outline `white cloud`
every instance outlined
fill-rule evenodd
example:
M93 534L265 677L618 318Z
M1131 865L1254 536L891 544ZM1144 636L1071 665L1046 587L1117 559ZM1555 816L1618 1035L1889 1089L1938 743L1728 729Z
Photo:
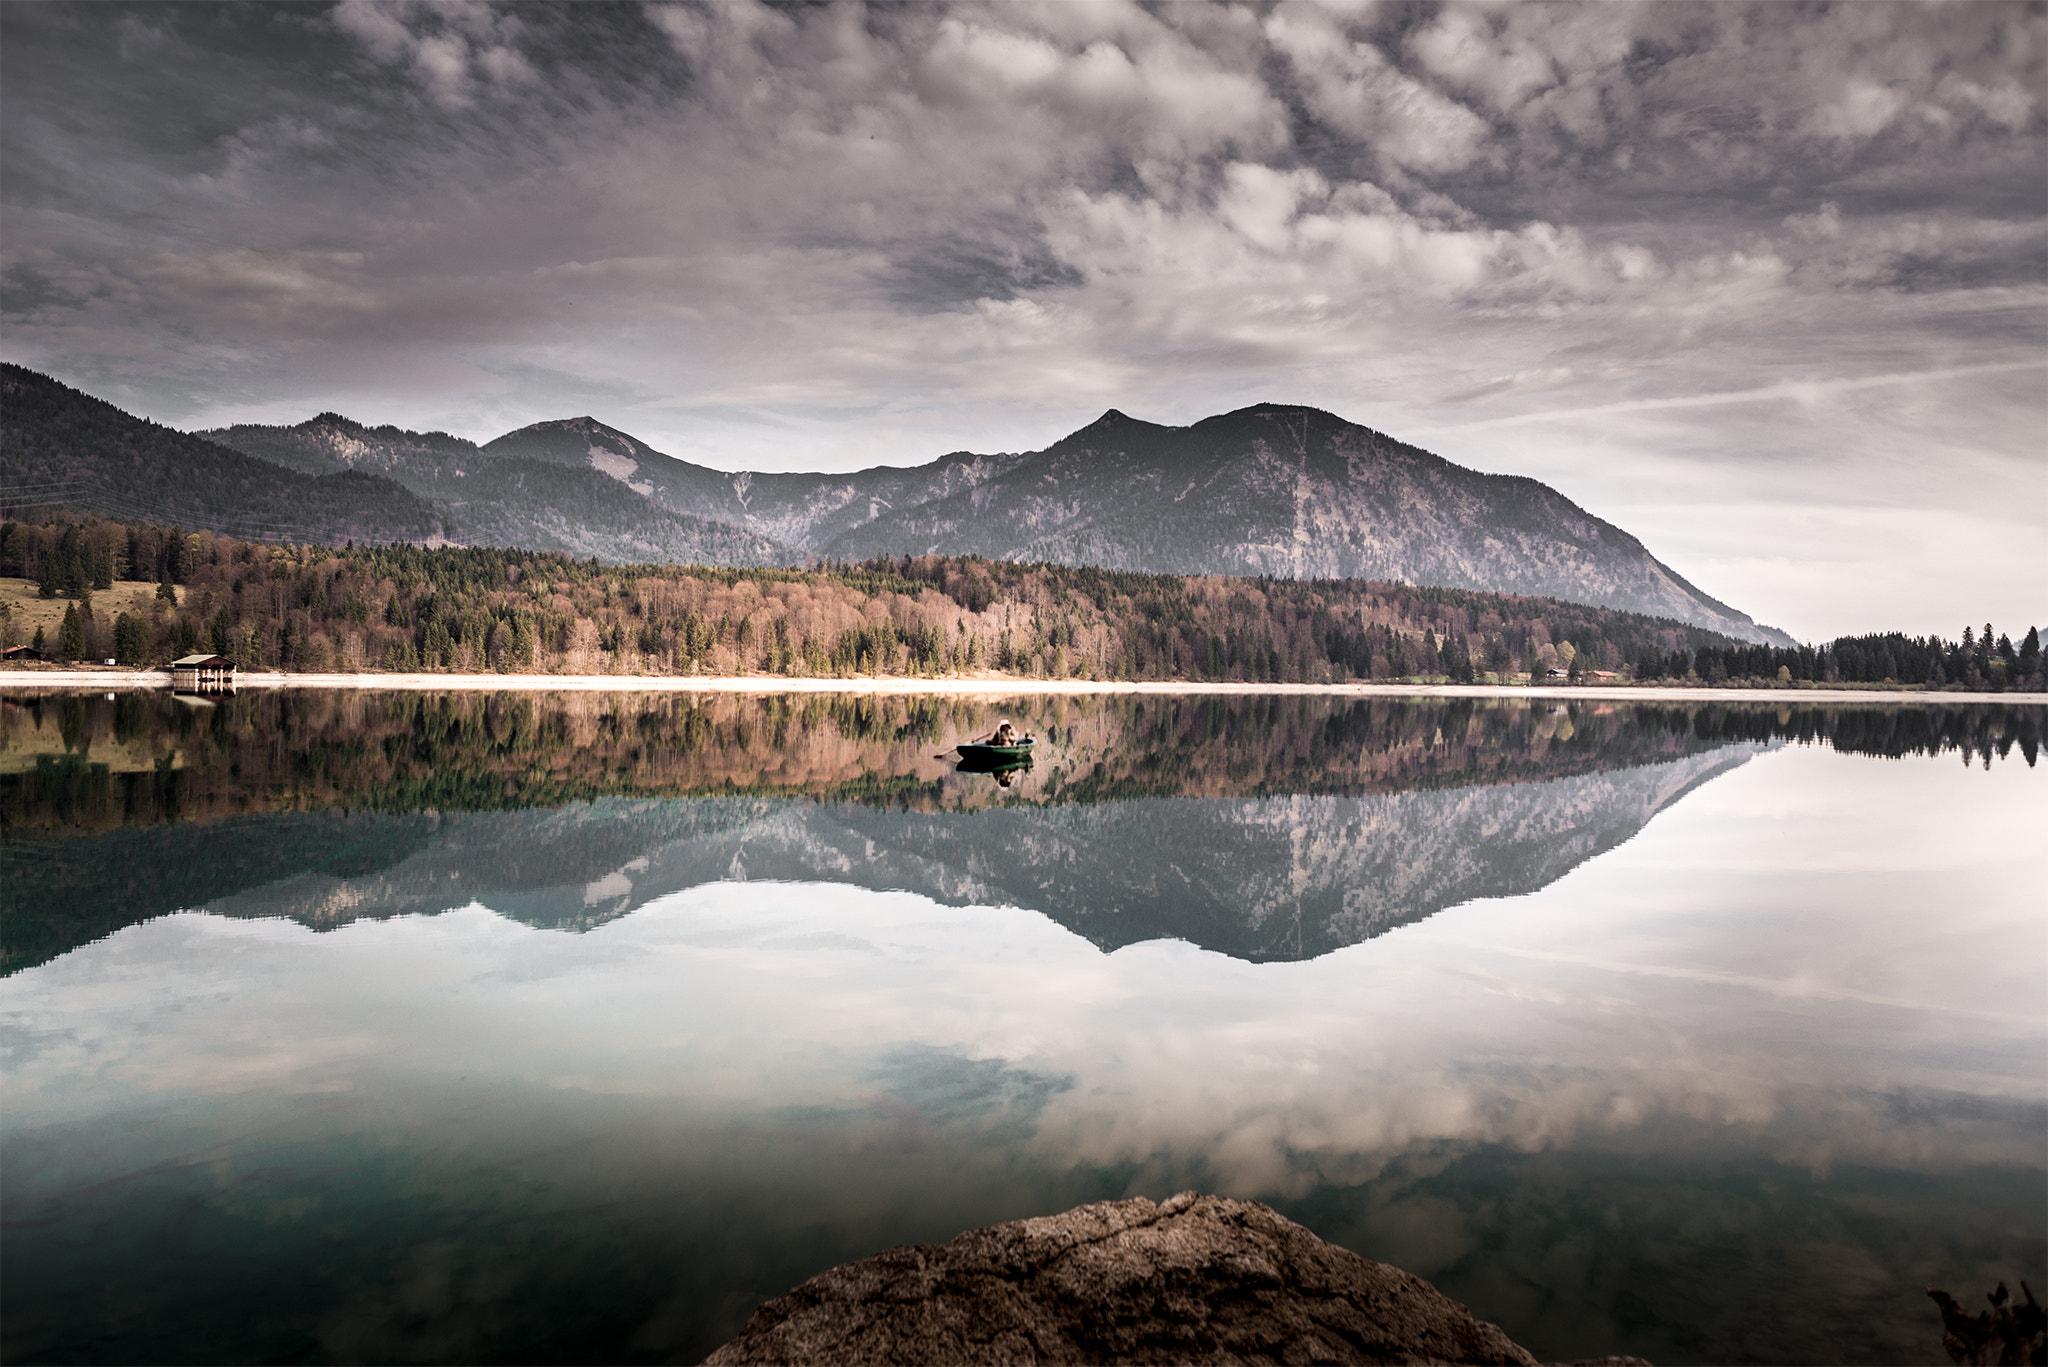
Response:
M1512 33L1497 38L1492 29L1491 16L1468 7L1450 7L1442 11L1434 22L1413 33L1407 44L1432 74L1481 96L1498 111L1506 112L1557 81L1552 59L1535 44Z
M592 410L664 448L719 465L782 468L922 461L944 450L1037 447L1108 406L1179 421L1259 398L1306 400L1404 436L1548 410L1668 403L1625 461L1558 463L1513 423L1467 430L1460 458L1552 478L1589 506L1636 489L1619 470L1685 471L1728 418L1717 394L2003 364L2044 345L2042 23L2008 7L1445 6L1424 17L1374 6L1047 4L773 7L754 2L552 9L348 0L330 13L252 28L232 58L171 10L95 49L9 16L22 71L7 93L6 353L79 382L116 379L151 416L197 424L234 416L295 420L324 407L487 438L522 422ZM1786 405L1772 446L1827 474L1758 516L1825 499L1840 438L1812 406ZM2041 407L2003 403L1947 414L1948 426L2001 458L2037 457ZM194 121L126 110L234 109L229 129Z
M1334 128L1363 142L1395 165L1424 172L1456 171L1479 158L1490 129L1486 122L1456 101L1399 71L1372 43L1354 40L1314 11L1282 7L1267 20L1266 33L1276 49L1285 55L1302 81L1309 110Z

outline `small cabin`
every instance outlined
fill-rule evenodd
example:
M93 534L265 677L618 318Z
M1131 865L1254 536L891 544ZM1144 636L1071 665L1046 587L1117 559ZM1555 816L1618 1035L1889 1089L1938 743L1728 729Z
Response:
M1546 670L1546 679L1551 680L1566 680L1569 676L1568 670L1562 667L1552 666Z
M233 661L220 655L204 654L182 657L172 663L172 685L174 689L213 692L233 689L235 665Z
M11 662L38 662L44 659L43 654L29 645L17 645L0 652L0 660Z

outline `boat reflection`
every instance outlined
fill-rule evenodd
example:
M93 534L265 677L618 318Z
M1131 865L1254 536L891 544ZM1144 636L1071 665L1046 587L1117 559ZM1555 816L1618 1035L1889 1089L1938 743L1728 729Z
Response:
M1004 755L978 750L961 753L954 766L954 772L964 774L984 774L993 777L997 786L1004 789L1012 788L1020 776L1030 774L1034 766L1031 754L1019 756Z

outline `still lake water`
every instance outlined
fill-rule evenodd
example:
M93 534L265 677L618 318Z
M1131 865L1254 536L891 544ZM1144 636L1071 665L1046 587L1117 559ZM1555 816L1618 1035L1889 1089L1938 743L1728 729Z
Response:
M1931 1283L1972 1302L1999 1279L2048 1283L2048 778L2037 767L2042 707L1816 707L1145 696L1015 700L284 693L198 706L159 694L14 696L1 707L0 1354L8 1361L694 1361L738 1329L755 1305L835 1262L1093 1199L1198 1189L1266 1201L1335 1242L1422 1274L1548 1360L1628 1351L1661 1363L1938 1361ZM1044 755L1005 784L932 757L1005 714L1039 730Z

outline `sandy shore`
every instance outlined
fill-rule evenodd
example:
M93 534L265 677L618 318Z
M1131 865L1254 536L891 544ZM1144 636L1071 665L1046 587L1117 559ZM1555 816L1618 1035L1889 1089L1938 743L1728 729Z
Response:
M237 689L353 689L377 691L571 691L790 694L941 695L991 697L1112 694L1522 698L1593 701L1798 703L1808 705L1857 703L1878 705L2000 703L2048 706L2048 693L1904 692L1837 689L1772 689L1685 687L1426 685L1377 683L1317 684L1054 680L990 676L978 678L792 678L776 676L643 676L237 673ZM0 687L119 690L169 687L170 677L161 671L99 668L80 670L0 669Z

